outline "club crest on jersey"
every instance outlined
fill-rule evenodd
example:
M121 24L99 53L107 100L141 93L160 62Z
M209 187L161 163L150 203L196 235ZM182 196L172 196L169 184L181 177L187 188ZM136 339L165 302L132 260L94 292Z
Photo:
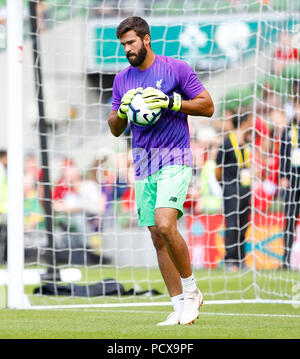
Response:
M162 80L164 79L161 79L157 81L156 84L156 88L160 90L161 88Z

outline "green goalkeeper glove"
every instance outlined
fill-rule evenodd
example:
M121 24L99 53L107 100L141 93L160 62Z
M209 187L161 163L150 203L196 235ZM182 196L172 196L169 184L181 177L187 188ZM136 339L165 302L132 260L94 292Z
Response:
M152 87L147 87L146 89L142 91L142 93L145 103L149 104L149 107L152 111L152 109L161 108L170 109L174 111L178 111L181 109L182 103L181 95L177 93L173 92L174 96L173 98L168 96L160 90L156 89Z
M129 104L130 104L133 98L138 92L142 90L142 87L138 87L140 88L130 90L125 93L121 100L121 104L118 110L118 117L122 119L126 119L127 117L127 113L129 108Z

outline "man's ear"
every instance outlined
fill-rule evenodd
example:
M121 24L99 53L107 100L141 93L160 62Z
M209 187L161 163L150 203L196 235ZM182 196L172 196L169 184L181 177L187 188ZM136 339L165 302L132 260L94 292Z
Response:
M150 47L151 41L150 35L148 34L146 34L143 41L144 42L144 46L146 47Z

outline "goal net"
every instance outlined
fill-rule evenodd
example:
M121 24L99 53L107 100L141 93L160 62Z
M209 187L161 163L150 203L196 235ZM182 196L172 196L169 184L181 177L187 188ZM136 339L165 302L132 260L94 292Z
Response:
M180 0L47 0L33 2L35 13L27 0L24 6L24 81L26 88L24 92L24 286L29 306L36 308L59 306L169 305L169 297L158 268L156 254L148 230L137 225L130 126L120 138L111 136L107 122L112 100L112 87L114 76L128 65L123 49L115 35L117 26L126 16L137 15L146 19L151 27L151 43L155 53L185 60L191 65L213 98L216 112L212 118L188 117L194 162L193 175L184 209L184 216L178 221L178 227L188 245L195 277L207 303L279 301L289 303L295 300L295 289L300 280L300 225L298 221L300 198L300 128L300 6L298 0ZM1 284L8 284L5 280L5 239L0 238ZM4 47L0 51L0 63L6 61L6 51ZM5 11L5 2L0 1L1 10ZM216 168L221 177L216 179Z

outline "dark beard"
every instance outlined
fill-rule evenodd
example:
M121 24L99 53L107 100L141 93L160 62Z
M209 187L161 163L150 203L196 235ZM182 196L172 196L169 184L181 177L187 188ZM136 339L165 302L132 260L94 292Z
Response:
M137 55L135 56L128 56L128 53L126 56L129 62L133 67L137 67L141 65L144 61L146 57L147 53L147 49L145 47L143 43L142 46ZM130 52L129 55L131 55Z

